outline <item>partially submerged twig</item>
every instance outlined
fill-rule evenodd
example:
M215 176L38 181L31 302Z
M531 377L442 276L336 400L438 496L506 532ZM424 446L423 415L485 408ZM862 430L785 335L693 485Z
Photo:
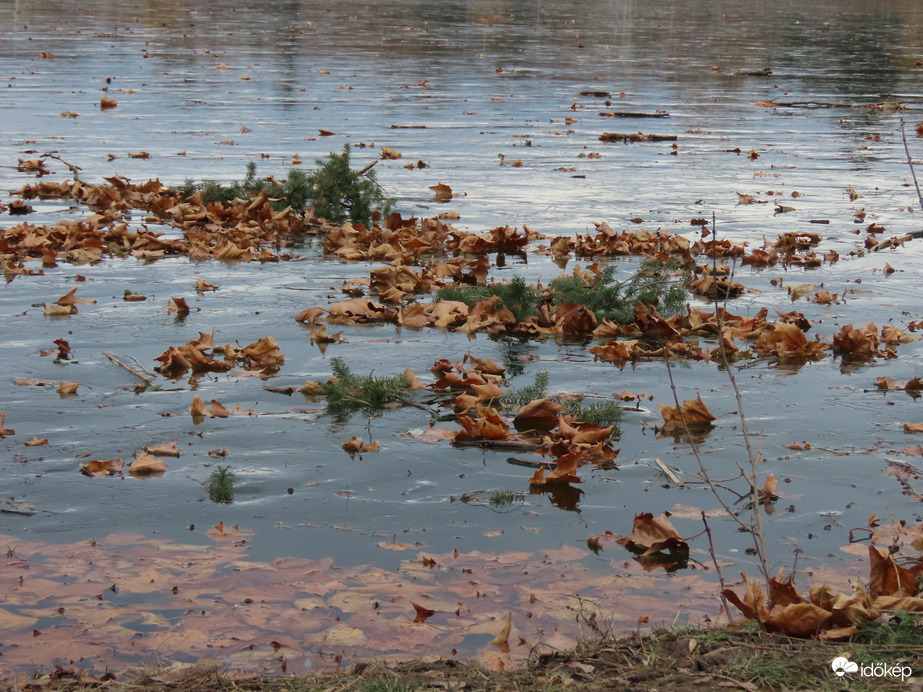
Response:
M145 375L127 365L111 354L107 352L102 353L113 362L140 379L148 386L153 386L153 380Z
M57 160L62 163L71 170L74 176L75 182L79 180L79 171L82 170L80 167L70 163L66 161L59 156L52 152L48 152L43 154L42 154L41 158L49 158Z
M920 204L920 208L923 209L923 194L922 194L916 177L910 152L905 133L904 120L902 117L900 120L900 126L903 143L908 162Z
M923 196L916 175L905 132L904 119L900 118L900 130L908 164L918 197L921 211L923 209ZM920 230L907 233L896 238L890 238L882 241L871 247L870 251L877 251L884 247L894 247L906 241L914 238L923 237L923 230Z

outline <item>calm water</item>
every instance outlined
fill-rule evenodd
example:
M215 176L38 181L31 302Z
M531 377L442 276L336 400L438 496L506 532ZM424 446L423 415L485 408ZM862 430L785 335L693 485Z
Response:
M378 158L382 145L400 150L404 159L378 162L378 179L406 216L456 210L466 231L522 224L551 236L590 232L602 220L620 230L640 216L643 227L690 234L689 219L716 214L720 235L756 244L786 231L818 231L844 259L818 269L742 269L736 278L754 290L729 306L737 314L792 309L786 293L769 280L863 289L834 305L797 304L827 341L842 324L919 320L922 240L889 254L850 257L866 235L853 232L873 221L894 235L921 229L921 217L898 129L904 116L914 157L923 157L923 141L912 135L923 114L923 5L916 1L760 2L252 2L151 1L142 3L5 0L0 6L0 202L32 178L15 170L18 159L54 150L93 182L112 174L179 185L186 178L239 179L254 159L260 175L283 175L295 153L307 164L350 143L357 167ZM316 404L267 392L259 378L211 377L200 382L197 394L268 415L192 423L186 411L194 395L184 381L139 396L131 392L132 378L101 355L105 350L152 368L154 355L214 328L224 340L245 344L271 334L287 359L273 387L329 377L329 356L340 355L358 371L425 373L437 358L509 357L510 347L489 338L380 327L346 327L343 343L320 353L292 317L305 307L332 303L344 278L365 276L368 266L330 261L310 242L293 261L276 265L114 261L79 268L64 264L40 277L20 277L0 289L0 408L17 435L0 440L0 495L34 505L34 516L0 515L2 534L60 542L105 535L116 528L174 536L221 521L257 528L253 559L295 555L394 567L398 558L374 545L393 536L437 550L506 550L582 544L590 533L630 531L632 515L681 505L715 506L704 490L671 488L648 463L656 457L690 472L696 467L687 446L642 425L661 421L656 408L625 415L620 470L594 471L571 497L527 495L525 506L508 514L450 499L465 492L504 488L528 492L528 471L505 462L509 453L460 450L403 436L428 424L417 408L335 426ZM774 565L790 565L796 546L815 562L852 562L838 549L872 512L918 522L919 507L883 469L919 439L903 433L903 423L923 421L923 407L903 393L872 393L879 375L901 380L921 375L921 345L900 345L897 360L848 365L833 357L799 368L783 368L766 359L743 362L739 376L751 427L763 433L764 471L789 480L770 524ZM538 358L513 385L526 385L540 368L550 371L552 391L610 395L625 388L673 404L662 363L618 367L593 361L586 344L544 342L524 347ZM674 372L681 398L700 394L718 418L702 453L720 476L742 457L733 393L715 365L694 364ZM177 439L184 454L161 479L87 479L76 472L79 459L130 457L143 446ZM233 506L215 506L204 497L212 450L223 448L240 481ZM78 273L87 277L78 295L99 301L66 320L49 320L36 305L63 296ZM561 268L535 255L492 271L493 277L553 278ZM600 133L639 131L678 135L676 154L669 144L603 145ZM716 522L718 553L752 572L731 522ZM339 445L354 433L382 439L382 452L351 461ZM60 400L52 388L16 387L14 376L80 382L78 396ZM84 213L54 202L38 204L28 223L46 223ZM65 336L77 362L58 366L38 353ZM195 311L181 322L164 309L170 296L186 295ZM663 119L601 118L605 110L669 112ZM457 195L449 205L435 204L429 186L449 184ZM758 107L765 100L857 107ZM196 278L220 285L219 292L195 296ZM122 303L124 289L149 295L147 303ZM681 534L698 533L699 521L676 520ZM609 553L591 561L601 569L626 556ZM738 206L739 191L769 202ZM793 452L783 446L804 439L815 449ZM33 435L50 439L48 447L23 447ZM99 110L104 88L119 107ZM53 180L72 176L52 160ZM902 112L864 106L902 102ZM776 196L796 210L775 214ZM633 272L633 261L618 261L619 275ZM768 67L772 76L747 76Z

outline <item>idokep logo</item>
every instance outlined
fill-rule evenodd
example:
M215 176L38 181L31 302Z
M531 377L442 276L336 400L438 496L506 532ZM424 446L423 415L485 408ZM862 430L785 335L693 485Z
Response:
M849 660L844 657L837 657L832 662L832 668L834 672L838 677L842 677L847 673L854 673L858 672L859 668L858 664Z
M908 666L894 666L880 663L860 665L842 656L834 659L831 663L832 670L839 677L843 677L848 674L853 674L858 673L861 677L876 678L898 678L902 681L904 681L912 676L912 669Z

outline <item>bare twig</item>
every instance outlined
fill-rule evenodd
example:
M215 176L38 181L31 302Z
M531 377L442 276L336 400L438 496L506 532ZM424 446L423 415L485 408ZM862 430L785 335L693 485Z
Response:
M127 365L111 354L107 352L102 353L113 362L143 381L149 386L153 385L153 380L145 375Z
M709 551L719 579L719 584L721 588L721 600L723 609L729 621L733 620L727 600L724 595L725 588L725 584L720 566L717 560L712 539L712 536L705 512L701 511L701 516L709 542Z
M717 297L715 303L716 320L718 327L718 339L721 361L735 394L743 441L750 465L746 478L750 485L753 507L751 533L759 562L761 571L771 593L770 578L765 533L760 505L760 486L758 480L758 469L762 454L754 451L751 441L740 389L734 374L734 370L727 356L723 335L723 311L718 310ZM712 227L713 238L717 239L715 216L713 212ZM712 256L714 269L717 267L717 252ZM725 311L728 303L725 299Z
M922 194L916 177L910 152L905 133L904 120L902 117L900 120L900 126L903 143L908 163L914 183L920 204L920 208L923 209L923 194Z
M923 196L916 175L905 132L904 119L900 118L900 125L901 133L908 164L916 190L921 210L923 210ZM877 251L884 247L895 247L908 240L915 238L923 237L923 230L920 230L907 233L898 237L885 239L870 248L870 251Z
M49 158L57 160L62 163L71 170L74 176L75 182L79 180L79 172L81 169L80 167L70 163L66 161L59 156L52 152L43 153L41 158Z

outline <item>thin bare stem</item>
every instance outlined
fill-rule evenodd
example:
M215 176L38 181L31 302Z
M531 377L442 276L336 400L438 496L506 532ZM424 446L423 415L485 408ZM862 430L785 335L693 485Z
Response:
M721 361L735 394L744 445L750 465L749 472L745 474L750 485L753 507L753 518L750 532L764 578L769 589L770 574L767 555L766 535L762 519L761 501L758 477L760 454L755 452L751 443L749 430L739 386L728 358L724 343L723 330L723 312L718 309L717 296L715 302L716 321L718 326L719 344L719 350ZM713 239L717 238L715 217L713 213L712 227ZM717 253L713 253L713 265L717 266Z
M698 446L694 440L684 414L682 405L679 399L672 373L672 369L666 347L663 348L664 360L674 400L690 445L694 457L698 464L701 476L728 516L732 518L743 531L752 532L752 527L741 520L730 506L724 500L717 485L711 478L698 450Z
M920 204L921 211L923 209L923 194L922 194L916 177L911 155L905 133L904 120L902 117L900 120L900 126L903 143L908 162Z
M705 512L701 511L701 516L709 542L709 551L719 579L719 584L721 588L721 600L723 609L729 621L733 620L727 600L724 595L725 587L722 571L716 557L713 543L712 536Z
M113 362L144 382L147 386L151 386L153 383L152 379L137 370L130 367L110 353L106 352L102 353Z

